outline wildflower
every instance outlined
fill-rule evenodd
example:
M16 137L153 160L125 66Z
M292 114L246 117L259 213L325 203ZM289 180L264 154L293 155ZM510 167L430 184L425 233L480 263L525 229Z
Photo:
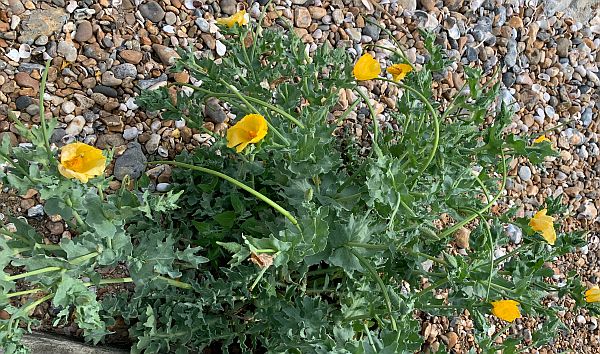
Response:
M238 153L244 150L248 144L260 142L266 135L268 130L268 126L264 116L257 114L249 114L244 117L236 124L228 129L227 134L227 147L231 148L235 147Z
M103 174L105 169L106 159L101 150L86 144L77 142L64 146L61 151L60 163L58 167L59 172L66 178L75 178L86 184L89 179Z
M492 313L497 317L508 322L512 322L516 319L521 317L521 315L518 307L519 303L513 300L500 300L491 302L492 306Z
M412 71L412 67L410 65L406 64L393 64L392 66L387 68L386 71L390 74L391 74L394 81L399 81L403 79L408 73Z
M551 142L550 139L549 139L544 135L542 135L540 136L533 141L534 144L541 143L545 141Z
M229 28L234 27L236 23L241 26L247 25L249 22L249 14L247 14L245 10L240 10L233 15L229 17L217 19L217 23L219 24L228 26Z
M557 237L555 229L553 224L554 218L546 215L547 209L539 210L530 221L528 226L531 226L533 230L541 233L543 237L550 245L554 245Z
M380 73L381 69L380 64L371 55L367 53L360 57L356 63L353 70L354 77L358 80L370 80L378 77Z
M600 302L600 288L597 286L593 286L592 288L588 289L585 293L585 298L586 302L590 303L595 302Z

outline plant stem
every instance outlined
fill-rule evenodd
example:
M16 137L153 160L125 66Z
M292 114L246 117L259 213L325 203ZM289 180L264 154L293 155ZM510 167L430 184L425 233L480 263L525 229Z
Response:
M49 272L52 272L61 270L63 268L51 266L53 267L47 267L27 272L10 276L5 276L4 279L6 281L11 281L24 278L26 277L33 276Z
M33 310L40 304L50 299L55 295L53 294L49 294L41 298L26 306L23 310L26 314L30 314L28 313Z
M47 60L46 62L44 71L41 78L40 90L39 95L39 110L40 120L44 142L44 144L48 157L50 163L54 162L54 158L50 147L49 142L48 130L46 122L44 104L44 96L49 68L52 60Z
M416 297L417 298L418 298L423 295L429 291L433 290L449 282L448 281L447 279L442 279L437 282L422 290L415 295Z
M390 249L390 246L385 245L373 244L354 242L348 242L346 245L350 247L358 247L370 250L374 250L381 251ZM410 248L401 247L397 250L406 252L416 256L420 256L445 266L448 266L447 262L443 260L427 254L409 249Z
M278 107L273 105L269 103L253 97L249 96L243 96L247 101L258 104L273 111L278 113L298 126L304 129L305 127L302 123L288 113ZM192 89L206 94L213 97L222 98L230 97L231 98L238 97L236 94L232 93L231 94L225 93L212 92L212 91L186 83L173 83L176 85L188 87Z
M14 168L20 172L33 184L37 183L36 182L23 167L16 163L7 155L0 151L0 156Z
M298 222L289 212L278 204L267 197L261 193L241 182L229 176L211 169L206 168L192 165L175 161L154 161L152 162L147 162L150 164L168 164L184 168L195 170L219 177L245 190L272 207L288 219L293 224L299 227Z
M360 102L360 100L358 99L356 99L336 120L336 124L338 124L344 120L354 109Z
M159 275L157 275L157 279L160 279L165 281L170 285L180 288L185 289L191 289L192 287L190 284L173 279Z
M503 192L506 185L507 176L507 172L505 156L503 150L501 150L502 164L503 170L503 174L501 186L497 194L480 210L472 214L466 218L451 227L446 229L440 234L440 238L443 238L454 233L457 230L476 218L479 215L483 213L489 209L493 205Z
M375 352L379 351L378 350L377 347L376 347L370 332L366 323L367 322L363 322L363 327L368 339L369 343Z
M29 294L36 293L42 290L41 288L36 288L34 289L28 290L10 293L6 294L5 296L6 298L10 298Z
M77 224L84 228L86 228L86 224L85 223L79 214L75 209L73 206L72 198L69 196L65 199L65 203L71 208L73 215L76 220Z
M99 281L97 285L118 284L125 283L129 283L133 282L133 279L129 277L124 277L126 278L117 278L103 279ZM96 284L89 282L85 282L84 285L87 286L91 286L96 285Z
M375 279L381 290L383 294L388 313L390 317L393 331L398 331L397 325L396 321L394 317L393 310L390 298L386 287L381 278L375 269L370 263L370 262L361 255L351 248L349 250L359 261L371 274Z
M395 81L385 78L380 77L375 79L387 82L392 83L403 89L410 91L417 96L426 107L431 112L434 126L434 138L432 150L428 158L424 164L420 167L414 179L413 188L421 176L434 159L439 145L440 135L440 122L439 118L438 113L432 106L426 97L422 93L415 89L411 87Z
M384 157L382 152L378 145L378 137L379 125L377 116L373 107L370 102L369 98L362 91L357 88L355 91L360 95L367 105L373 120L373 149L379 158Z

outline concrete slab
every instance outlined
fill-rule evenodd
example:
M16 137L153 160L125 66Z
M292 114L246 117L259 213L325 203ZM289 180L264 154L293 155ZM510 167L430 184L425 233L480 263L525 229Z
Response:
M39 333L33 333L24 336L23 343L30 349L32 354L121 354L130 353L128 351L106 347L95 347L83 344L79 342L72 341L64 337L57 336Z

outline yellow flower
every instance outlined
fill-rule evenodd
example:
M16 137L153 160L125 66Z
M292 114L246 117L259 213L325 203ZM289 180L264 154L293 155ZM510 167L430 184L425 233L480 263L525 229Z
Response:
M540 136L533 141L534 144L541 143L545 141L551 142L550 139L549 139L544 135L542 135Z
M592 288L588 289L585 293L585 298L586 302L590 303L595 302L600 302L600 288L597 286L593 286Z
M77 142L64 146L61 151L60 163L58 166L59 171L65 178L75 178L85 184L89 179L103 174L105 169L106 159L101 150L86 144Z
M371 55L367 53L360 57L356 63L353 70L353 74L357 80L370 80L378 77L380 73L381 69L380 64Z
M543 237L550 245L554 245L557 237L555 229L553 224L554 218L546 215L548 209L544 209L537 212L534 216L529 223L533 230L541 233Z
M492 312L495 316L505 321L512 322L516 319L521 317L521 315L518 307L519 303L513 300L501 300L492 302L491 303L493 307Z
M257 114L249 114L244 117L237 123L227 130L227 147L231 148L235 147L238 153L244 150L248 144L260 142L266 135L268 130L268 126L264 116Z
M249 23L249 14L247 14L245 10L240 10L233 15L229 17L217 19L217 23L219 24L228 26L229 28L233 27L236 23L241 26L246 25Z
M386 71L390 74L392 75L394 81L399 81L403 79L408 73L412 71L412 67L410 65L406 64L393 64L392 66L387 68Z

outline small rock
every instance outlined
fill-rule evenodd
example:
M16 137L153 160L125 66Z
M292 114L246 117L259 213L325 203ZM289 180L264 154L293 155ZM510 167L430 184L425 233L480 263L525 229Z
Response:
M327 15L327 11L325 8L314 6L310 6L308 9L311 17L316 20L320 20L321 19L326 15Z
M581 325L586 324L587 321L586 320L584 316L580 314L576 318L577 323Z
M159 192L166 192L170 190L171 188L171 184L169 183L158 183L156 186L156 191Z
M561 57L567 57L572 44L570 39L563 37L561 37L556 40L556 46L557 44L556 50L557 54Z
M211 122L216 124L219 123L223 123L227 119L227 115L223 109L219 104L219 100L215 98L211 98L207 100L204 109L204 117L206 121Z
M155 23L160 22L165 16L165 12L162 8L157 2L153 1L148 2L143 4L139 6L139 10L142 16L147 19Z
M221 0L220 3L221 11L226 14L231 15L235 14L237 11L237 2L234 0Z
M201 17L197 17L199 18L196 18L195 23L200 30L205 33L208 33L210 29L210 25L208 21L205 19Z
M127 145L127 150L120 156L116 159L113 174L118 181L122 181L125 176L128 175L133 179L139 178L145 169L147 160L143 152L139 143L135 142L132 142Z
M448 349L453 349L451 348L455 347L458 342L458 335L454 332L449 332L445 335L448 339Z
M177 19L177 17L175 13L171 12L167 12L165 16L165 22L169 25L173 25L176 23Z
M578 209L579 213L577 217L579 219L583 219L590 220L592 221L597 219L598 213L596 206L590 201L588 201L583 204Z
M169 66L178 58L180 58L180 57L174 49L158 44L153 44L152 47L164 65Z
M80 134L84 127L86 122L83 116L76 116L69 124L65 130L66 135L76 136Z
M110 134L101 134L96 143L96 147L100 149L109 149L121 146L126 144L127 143L120 134L112 133L108 133Z
M77 50L74 45L74 43L70 40L63 40L58 43L57 52L57 53L61 55L69 62L75 62L77 58Z
M416 10L416 0L399 0L398 3L399 6L404 10L405 10L413 12Z
M134 78L137 76L137 69L135 65L129 63L125 63L116 66L112 68L112 71L114 75L117 79Z
M93 34L93 30L92 25L89 21L86 20L81 22L77 25L76 33L74 37L74 40L81 43L86 42L92 38Z
M110 87L114 86L118 86L122 84L122 79L116 78L114 72L110 71L107 71L103 73L101 77L101 81L102 85Z
M134 50L122 50L119 54L121 58L125 60L128 63L133 64L137 64L142 61L143 55L141 52Z
M509 237L510 241L514 243L515 244L520 244L522 240L522 230L517 226L513 224L508 224L505 230Z
M222 56L224 56L226 52L226 47L221 41L217 40L216 43L216 49L217 55Z
M39 85L39 82L31 77L28 73L24 72L20 72L15 75L15 81L19 87L27 87L35 89L38 89Z
M32 104L33 102L32 98L31 98L27 96L19 96L15 101L15 103L17 110L21 111L25 110L28 106Z
M114 88L101 85L98 85L93 88L93 92L101 94L110 97L115 98L119 97L117 92Z
M123 133L123 138L126 140L133 140L137 138L139 134L139 132L137 128L135 127L131 127L126 129L125 129Z
M531 178L531 170L529 166L524 165L519 168L518 174L522 181L529 181Z
M70 101L66 101L62 104L61 109L65 114L71 114L75 110L76 106L74 102Z
M309 11L309 10L304 7L297 7L295 10L294 14L296 26L300 28L307 28L311 25L312 21L311 15Z
M150 137L150 139L146 142L145 146L146 150L149 154L155 153L158 148L159 145L161 140L161 136L159 134L153 133Z
M43 205L39 204L28 209L27 212L28 217L34 217L43 216L44 212Z

